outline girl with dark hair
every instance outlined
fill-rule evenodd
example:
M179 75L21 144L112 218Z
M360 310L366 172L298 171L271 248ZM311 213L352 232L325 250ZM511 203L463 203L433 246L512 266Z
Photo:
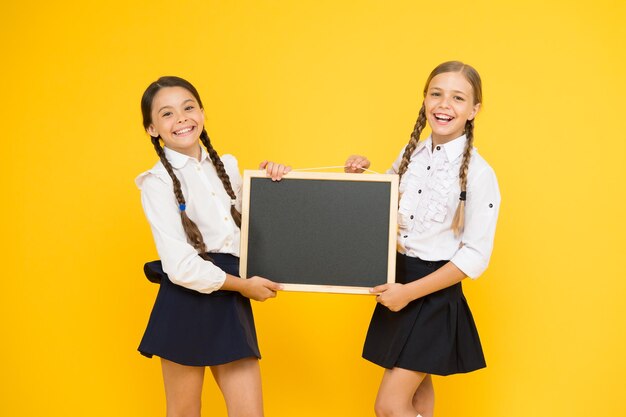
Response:
M424 100L411 139L387 173L400 175L398 219L398 247L396 283L377 286L371 290L377 297L377 305L370 324L363 351L364 358L385 368L375 404L376 416L432 417L434 410L434 391L431 376L470 372L486 366L481 345L471 312L462 291L461 281L467 276L476 279L486 269L491 255L500 201L499 188L494 171L473 147L475 117L482 103L481 79L475 69L458 61L450 61L437 66L428 77L424 90ZM345 171L358 173L369 167L370 163L366 157L354 155L347 158ZM427 121L433 133L420 143L420 135Z
M167 416L200 416L201 395L205 366L209 367L224 397L229 416L263 416L260 370L258 360L260 356L249 298L262 301L275 296L281 285L260 277L242 279L238 277L241 210L241 180L236 159L230 155L218 156L204 128L204 109L197 90L187 81L177 77L162 77L147 88L141 100L143 123L160 161L150 170L137 177L136 183L141 190L142 205L151 227L163 269L156 272L160 279L160 288L144 335L138 349L144 356L158 355L161 359L167 406ZM260 166L275 180L280 180L291 168L265 161Z

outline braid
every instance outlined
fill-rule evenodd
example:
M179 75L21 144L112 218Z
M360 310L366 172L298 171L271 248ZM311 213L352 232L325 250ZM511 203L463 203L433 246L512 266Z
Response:
M426 105L422 104L419 113L413 132L411 134L411 138L405 149L401 163L398 172L400 180L402 175L406 172L411 156L417 145L419 141L421 133L426 124L426 119L425 106Z
M236 200L236 195L233 191L229 176L226 172L223 164L217 152L213 147L210 141L210 139L205 129L203 129L200 138L206 148L210 158L225 189L230 198L234 201ZM238 212L234 204L231 204L231 215L235 223L239 227L241 227L241 213Z
M173 168L170 163L166 158L164 150L161 146L159 141L160 137L151 137L152 143L160 160L171 178L173 182L173 191L179 206L185 206L186 202L182 191L180 182L174 172ZM202 257L205 259L206 246L204 242L201 234L196 224L187 216L186 212L183 208L180 213L183 228L189 241Z
M461 193L460 201L453 219L452 226L455 236L459 236L462 232L464 227L464 216L466 193L468 172L469 164L473 147L473 138L474 120L466 120L465 131L466 137L467 139L465 148L463 153L463 157L459 172L459 177Z

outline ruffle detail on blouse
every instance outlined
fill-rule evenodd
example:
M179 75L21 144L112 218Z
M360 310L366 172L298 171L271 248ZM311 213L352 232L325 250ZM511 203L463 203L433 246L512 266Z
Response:
M449 195L458 177L459 162L454 164L444 160L431 161L432 174L416 161L412 161L402 179L399 189L402 196L400 204L398 221L400 228L421 233L431 228L434 222L441 223L447 218L447 203Z

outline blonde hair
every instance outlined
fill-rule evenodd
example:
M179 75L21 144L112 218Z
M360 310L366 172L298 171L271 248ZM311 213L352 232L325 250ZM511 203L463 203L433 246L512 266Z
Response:
M451 228L457 237L463 232L464 226L464 216L465 204L467 193L467 181L469 164L473 147L474 131L474 120L467 120L465 126L465 134L467 139L462 161L459 171L459 179L461 192L459 198L459 202L453 219ZM425 84L423 94L425 98L430 83L434 77L440 74L450 72L459 72L463 74L472 87L473 91L473 104L482 103L482 84L481 79L477 71L472 67L459 61L448 61L437 66L430 74ZM425 105L422 103L416 123L410 139L405 149L398 172L400 178L406 172L411 156L419 141L421 133L426 124Z

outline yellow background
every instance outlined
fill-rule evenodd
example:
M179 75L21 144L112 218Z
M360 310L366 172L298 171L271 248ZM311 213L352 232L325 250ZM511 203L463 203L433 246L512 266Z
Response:
M435 379L438 417L625 416L626 275L622 267L626 232L625 216L626 143L624 134L626 9L624 1L381 1L112 1L5 2L1 7L2 67L2 164L2 276L0 287L0 416L155 416L165 414L159 360L147 360L135 352L158 288L143 278L142 263L155 257L155 249L133 179L157 160L141 125L139 99L146 86L160 75L180 75L196 85L205 103L208 131L219 153L234 153L243 169L255 168L262 158L287 162L298 168L341 164L349 153L368 154L376 171L384 171L407 141L419 109L423 84L432 67L445 60L459 59L475 65L483 77L485 103L477 120L476 145L498 174L503 201L491 268L476 282L464 282L488 359L488 368L474 373ZM369 416L382 371L359 357L374 300L366 296L282 293L276 300L254 305L261 347L266 416ZM225 416L221 396L208 374L204 394L204 415Z

